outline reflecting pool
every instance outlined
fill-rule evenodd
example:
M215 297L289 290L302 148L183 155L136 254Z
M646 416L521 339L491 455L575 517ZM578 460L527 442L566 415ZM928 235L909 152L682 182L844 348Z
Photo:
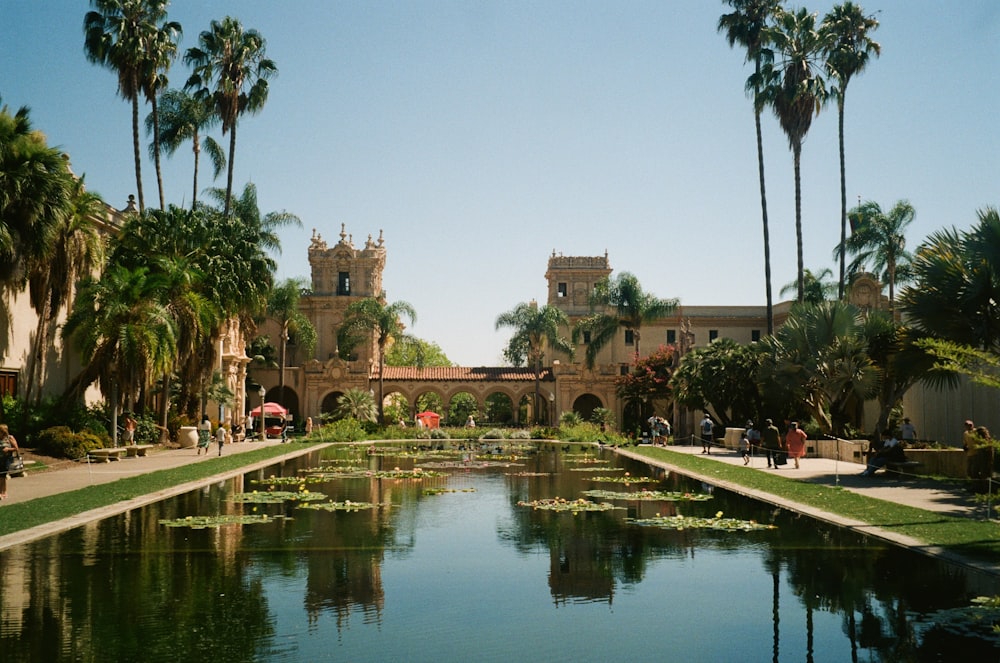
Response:
M431 451L353 448L329 449L0 553L0 649L3 661L579 661L951 661L957 651L972 660L999 660L997 638L967 610L974 596L999 594L996 580L869 539L602 451L545 446L517 448ZM558 497L575 500L594 489L615 492L652 490L676 493L674 501L638 501L589 496L583 499L614 504L615 510L577 513L536 509L517 504ZM678 530L638 525L634 520L677 514L710 521L720 517L776 526L767 530L723 531L695 525ZM322 493L317 503L300 499L261 503L260 495L271 490ZM335 510L302 507L349 500L355 509ZM209 527L167 526L189 518L209 517ZM249 517L260 522L220 524L224 517ZM625 477L649 479L648 483L626 484ZM407 478L418 467L422 478Z

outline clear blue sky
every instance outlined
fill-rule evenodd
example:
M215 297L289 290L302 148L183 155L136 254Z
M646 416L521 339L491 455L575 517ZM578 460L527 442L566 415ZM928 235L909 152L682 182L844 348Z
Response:
M545 272L548 255L609 255L614 270L634 272L648 291L692 305L764 305L763 260L753 115L742 88L750 70L714 27L727 6L711 0L640 1L487 1L337 2L330 0L174 0L169 15L185 27L181 51L193 46L212 20L232 15L264 35L279 70L263 113L240 121L235 184L256 183L262 211L287 210L302 218L303 229L284 231L279 277L310 276L305 252L314 227L332 244L344 222L356 245L383 229L388 252L385 285L390 301L409 301L419 314L411 333L439 344L452 361L466 365L498 364L507 333L493 331L495 316L525 300L546 301ZM860 4L882 22L875 34L884 51L848 89L846 127L848 204L871 198L886 208L906 197L918 211L907 245L915 247L936 228L972 226L977 208L999 204L1000 4L994 1L879 0ZM0 96L9 107L31 106L34 125L71 156L73 169L112 204L122 206L134 188L129 104L117 97L114 74L87 62L82 49L85 0L0 0ZM840 201L836 110L833 105L816 118L805 142L802 169L805 264L810 269L834 268L831 252L839 237ZM795 278L794 200L791 153L771 114L763 117L774 292ZM167 201L183 205L190 198L191 154L182 148L165 166ZM155 177L149 162L143 165L147 204L155 204ZM189 71L179 61L169 75L174 86L182 85ZM834 2L813 2L809 8L823 16Z

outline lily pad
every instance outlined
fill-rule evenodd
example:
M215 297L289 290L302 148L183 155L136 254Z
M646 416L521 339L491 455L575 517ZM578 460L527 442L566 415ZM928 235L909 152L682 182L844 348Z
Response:
M239 503L251 503L255 504L274 503L280 503L286 501L317 501L326 499L326 495L322 493L309 491L303 489L298 491L254 491L250 493L238 493L231 496L228 501Z
M265 514L258 515L228 515L206 516L191 516L175 519L161 519L158 524L169 527L187 527L193 529L218 528L224 525L231 525L236 524L241 525L266 523L285 518L285 516L269 516Z
M626 474L625 476L611 477L613 476L599 476L590 478L589 481L602 482L608 482L621 483L626 485L630 485L644 483L654 483L658 481L652 478L644 477L634 477Z
M776 526L759 523L751 520L743 520L732 518L726 518L717 513L715 517L688 517L680 515L672 516L656 516L651 518L637 519L631 519L627 521L635 525L658 527L664 529L680 530L693 529L706 529L728 531L751 531L776 529Z
M367 510L379 508L387 505L383 503L377 503L346 501L342 502L314 502L301 504L298 508L308 509L330 511L354 511Z
M426 495L437 495L447 493L456 493L460 492L467 493L477 492L475 488L454 489L438 488L427 488L422 492Z
M711 494L673 491L662 491L642 490L631 492L619 492L603 490L586 490L582 494L589 497L610 500L643 501L706 501L714 498Z
M598 503L583 499L573 500L567 500L563 498L555 497L557 498L544 499L529 501L519 501L518 506L530 507L536 510L544 510L575 513L582 512L607 511L621 508L609 503Z

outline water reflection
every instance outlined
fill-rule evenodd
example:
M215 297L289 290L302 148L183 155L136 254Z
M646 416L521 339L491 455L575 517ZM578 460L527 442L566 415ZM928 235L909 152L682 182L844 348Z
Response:
M180 657L241 661L356 660L508 660L513 657L618 661L651 655L650 643L669 642L669 659L682 660L920 661L962 650L997 660L996 640L934 627L939 610L966 607L973 596L998 594L997 579L950 566L610 454L581 456L581 448L504 451L500 454L381 452L339 449L278 465L0 554L0 648L6 661L173 661ZM300 510L293 502L254 505L229 501L233 494L267 489L269 477L294 477L320 466L365 468L371 472L427 466L446 467L447 477L416 480L368 477L330 480L307 486L337 501L383 503L383 508L353 512ZM654 481L641 487L667 491L713 493L708 502L618 502L619 510L574 515L519 507L518 502L556 497L577 498L585 489L635 490L595 479L625 473ZM720 511L729 517L776 524L776 531L734 533L697 529L677 531L635 526L629 519L671 514L708 517ZM162 527L160 521L190 515L267 513L269 523L198 529ZM428 493L429 487L471 492Z

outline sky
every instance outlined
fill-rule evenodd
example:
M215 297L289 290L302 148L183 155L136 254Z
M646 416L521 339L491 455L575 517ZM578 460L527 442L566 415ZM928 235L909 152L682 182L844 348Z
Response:
M301 229L283 229L278 278L310 277L307 250L314 229L332 246L344 225L358 248L382 231L388 254L383 284L390 302L407 301L418 313L409 333L436 344L459 366L499 365L510 330L494 330L495 317L522 302L547 300L546 269L550 255L607 256L615 273L632 272L647 292L688 305L760 305L766 304L757 156L752 107L743 89L751 68L715 28L728 5L711 0L500 1L174 0L168 17L184 26L180 52L197 45L198 34L228 14L262 33L278 70L263 111L239 120L234 188L255 183L262 212L287 210L302 219ZM978 209L997 205L1000 173L1000 4L993 0L868 0L859 3L882 24L873 36L883 51L847 88L845 127L848 205L872 199L886 209L905 198L917 209L906 243L912 249L938 228L971 228ZM82 44L86 0L0 0L0 100L12 109L29 105L34 126L70 156L72 169L111 204L121 208L135 189L129 104L118 96L115 74L87 61ZM831 254L839 239L840 187L836 105L831 103L815 119L804 144L801 169L804 264L809 270L838 269ZM796 277L793 157L776 121L769 111L762 117L774 297ZM163 163L167 203L189 205L193 159L184 147ZM147 205L157 204L153 163L145 159L142 176ZM179 60L169 72L172 87L182 86L190 70ZM835 2L805 4L821 18ZM199 186L225 186L225 174L212 184L203 167Z

